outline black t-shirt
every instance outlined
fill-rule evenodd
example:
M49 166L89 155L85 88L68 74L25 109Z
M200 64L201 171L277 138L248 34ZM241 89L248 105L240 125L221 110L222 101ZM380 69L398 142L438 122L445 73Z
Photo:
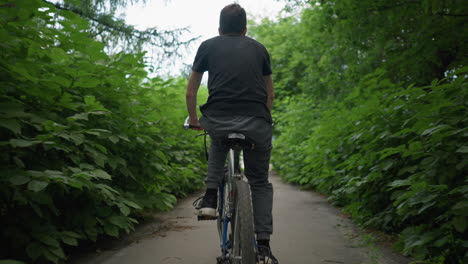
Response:
M255 116L262 117L271 122L271 116L267 106L267 94L266 85L263 76L271 74L270 58L268 52L262 44L246 36L234 35L222 35L210 39L203 42L198 49L193 65L192 70L196 72L203 72L208 71L209 77L208 81L209 95L207 102L200 108L204 116L210 117L231 116Z

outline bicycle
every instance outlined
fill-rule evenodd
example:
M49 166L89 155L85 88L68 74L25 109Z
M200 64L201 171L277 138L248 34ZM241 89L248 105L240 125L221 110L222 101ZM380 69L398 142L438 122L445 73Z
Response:
M227 166L223 180L218 190L217 226L220 240L222 256L217 257L217 264L255 264L257 259L256 254L256 244L254 232L254 226L252 202L251 194L249 184L243 179L245 178L240 167L239 158L241 151L245 149L253 148L255 146L242 133L229 133L223 140L223 144L229 148L227 159ZM186 129L191 128L187 118L184 125ZM200 204L200 198L194 202L195 207ZM206 137L207 133L200 134L205 136L205 151L207 154L206 145ZM197 220L204 220L199 215Z

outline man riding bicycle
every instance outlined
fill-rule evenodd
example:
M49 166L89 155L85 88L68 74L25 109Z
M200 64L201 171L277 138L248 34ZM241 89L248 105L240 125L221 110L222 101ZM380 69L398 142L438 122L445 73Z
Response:
M216 219L217 195L217 189L221 182L224 174L224 167L228 149L222 145L221 140L230 132L242 133L256 145L253 149L244 151L245 174L251 187L255 229L260 263L278 264L276 258L272 255L269 243L272 232L272 214L273 188L268 179L272 132L272 122L271 113L274 97L274 93L269 54L262 44L246 36L246 11L239 4L232 4L223 8L220 15L219 30L219 36L204 41L199 47L192 67L192 71L187 88L186 100L191 126L204 128L209 134L212 140L209 152L208 171L205 181L207 188L198 214L209 219ZM203 116L199 120L196 112L197 94L204 71L208 71L208 82L209 96L207 102L200 107Z

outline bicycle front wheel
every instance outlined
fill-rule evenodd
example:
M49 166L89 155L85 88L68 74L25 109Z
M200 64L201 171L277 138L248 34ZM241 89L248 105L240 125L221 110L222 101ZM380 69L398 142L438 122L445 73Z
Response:
M234 226L233 235L233 253L234 258L233 263L244 264L256 264L255 247L254 226L252 205L250 187L247 182L240 180L234 180L233 183L235 188L236 196L234 218L233 228Z

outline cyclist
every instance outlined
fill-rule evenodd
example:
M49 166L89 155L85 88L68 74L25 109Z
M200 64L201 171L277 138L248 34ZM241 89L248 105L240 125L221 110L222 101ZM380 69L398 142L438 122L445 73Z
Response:
M273 230L272 225L272 211L273 189L268 179L272 132L272 122L271 113L274 97L274 93L269 54L262 44L246 36L246 12L239 4L230 4L221 9L219 25L219 36L206 40L199 47L193 65L187 88L186 100L191 126L205 129L209 134L212 140L209 152L208 171L205 181L207 188L199 212L204 218L216 219L217 195L217 189L221 182L224 174L224 166L228 149L221 144L221 139L230 132L242 133L254 143L255 147L251 150L244 151L245 174L251 187L255 229L260 263L279 264L277 260L272 254L269 241ZM208 82L209 96L207 102L200 107L203 116L199 119L196 110L198 90L204 71L208 71Z

